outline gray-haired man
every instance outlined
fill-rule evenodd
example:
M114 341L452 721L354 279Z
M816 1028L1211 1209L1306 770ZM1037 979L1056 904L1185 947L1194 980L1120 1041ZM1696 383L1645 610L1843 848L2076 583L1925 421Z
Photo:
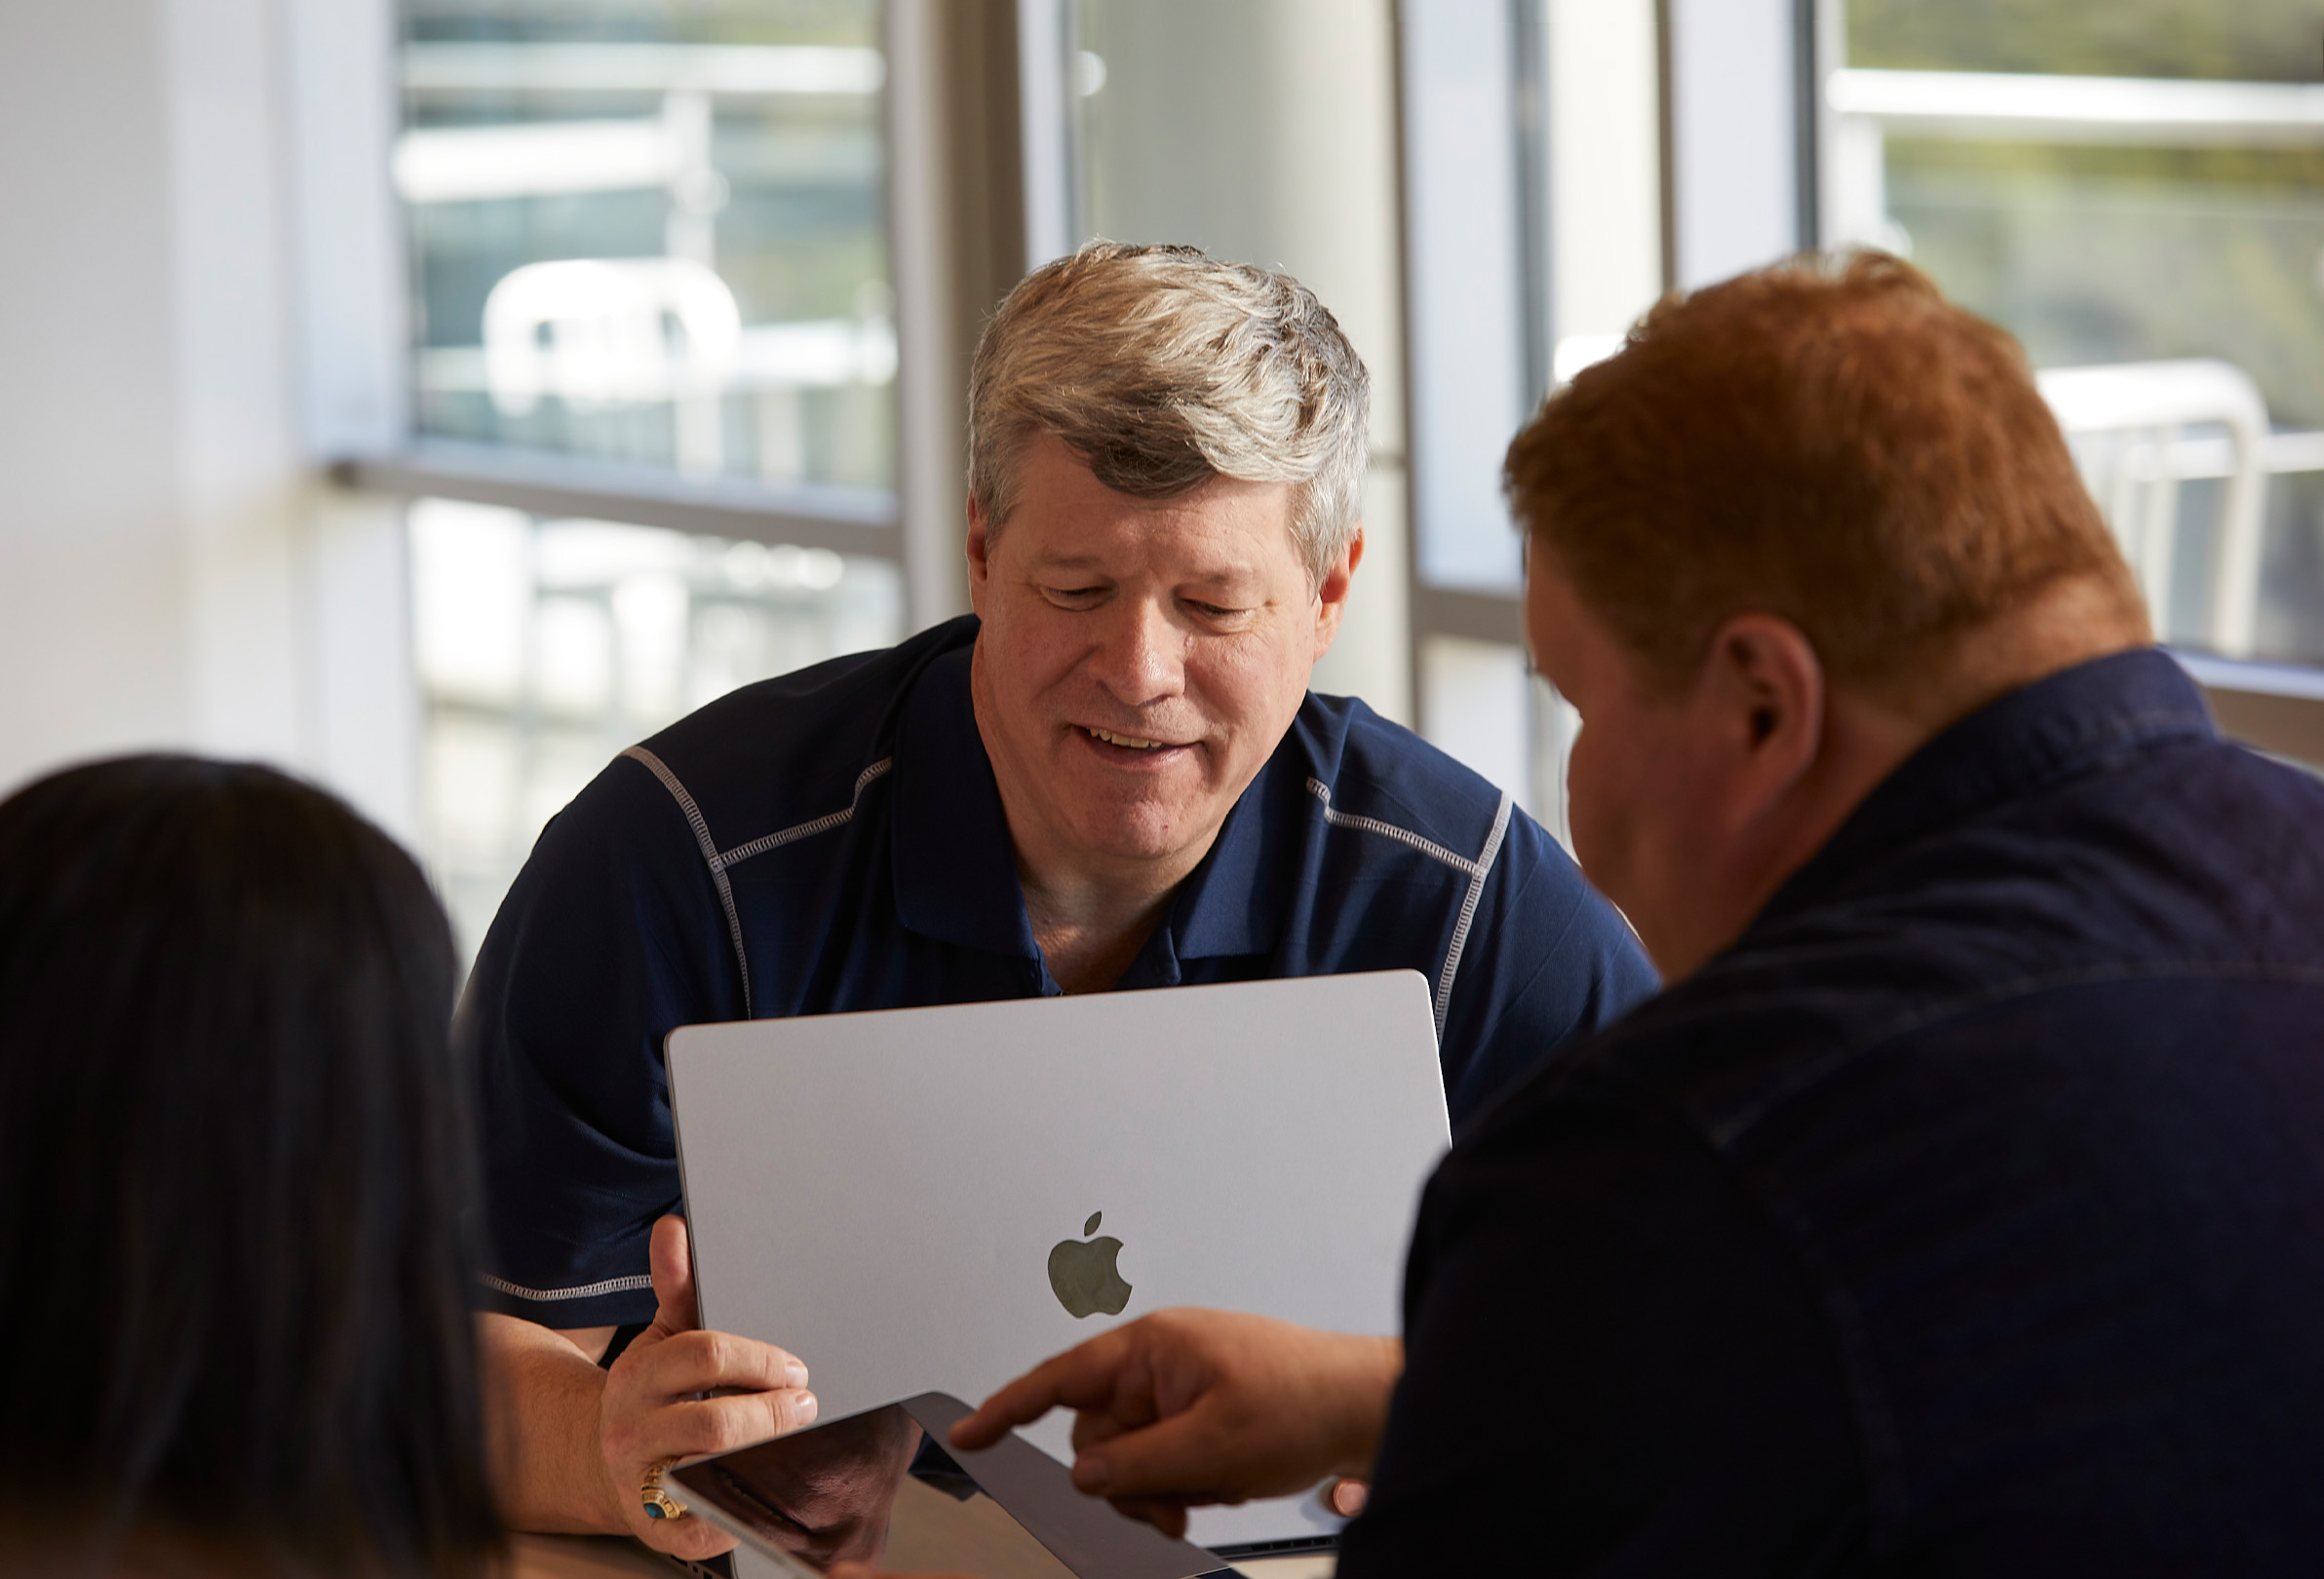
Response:
M1433 982L1447 1094L1456 1121L1564 1040L1607 1021L1652 988L1653 977L1626 927L1509 797L1356 702L1309 694L1309 671L1333 640L1359 559L1368 374L1327 311L1291 279L1180 249L1099 246L1038 271L1015 289L988 327L973 369L967 550L976 616L734 693L619 757L547 830L484 945L460 1023L482 1068L496 1266L484 1318L504 1451L502 1504L518 1528L629 1531L690 1557L732 1544L696 1520L649 1521L639 1486L661 1460L753 1442L813 1417L804 1367L773 1346L695 1330L680 1221L678 1179L659 1048L678 1023L1393 968L1417 968Z

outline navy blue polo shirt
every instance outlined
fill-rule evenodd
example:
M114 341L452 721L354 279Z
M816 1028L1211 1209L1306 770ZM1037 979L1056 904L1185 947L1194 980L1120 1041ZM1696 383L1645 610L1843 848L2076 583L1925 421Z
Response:
M997 790L970 707L969 667L978 622L967 616L877 653L841 659L742 688L615 759L545 830L483 944L457 1022L481 1071L489 1215L497 1260L484 1302L559 1329L644 1322L655 1309L646 1268L650 1224L680 1199L661 1044L680 1024L1058 994L1028 924ZM1358 702L1311 695L1117 986L1131 988L1414 968L1431 982L1449 1104L1455 1122L1569 1039L1607 1022L1653 989L1653 974L1619 913L1587 887L1560 847L1498 790ZM767 1114L770 1143L800 1115Z
M2309 1575L2324 1562L2324 783L2217 738L2198 692L2167 655L2145 649L2075 667L2010 695L1941 733L1878 788L1724 953L1588 1045L1527 1079L1465 1131L1426 1190L1407 1271L1407 1356L1368 1510L1343 1540L1342 1579L1430 1572L1568 1575Z

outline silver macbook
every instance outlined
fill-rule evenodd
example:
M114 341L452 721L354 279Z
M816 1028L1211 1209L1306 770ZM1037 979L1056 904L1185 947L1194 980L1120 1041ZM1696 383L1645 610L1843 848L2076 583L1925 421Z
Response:
M1390 1334L1399 1330L1401 1266L1420 1186L1449 1142L1428 989L1418 973L1393 972L682 1027L668 1038L672 1097L704 1325L780 1343L807 1363L823 1418L833 1419L931 1390L976 1401L1038 1362L1113 1325L1173 1304L1235 1308L1337 1330ZM1197 1513L1188 1538L1226 1554L1328 1540L1339 1522L1310 1494ZM1068 1462L1070 1415L1055 1414L1026 1434Z

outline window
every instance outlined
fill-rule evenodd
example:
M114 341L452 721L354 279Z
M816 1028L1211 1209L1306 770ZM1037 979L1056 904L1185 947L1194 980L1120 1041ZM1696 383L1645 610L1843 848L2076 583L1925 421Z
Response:
M902 636L904 602L895 519L897 341L885 217L884 54L876 0L700 0L678 7L602 0L407 0L397 60L405 112L390 163L406 222L410 289L412 449L361 468L359 480L405 493L416 674L422 698L418 814L423 850L471 952L545 822L619 751L733 686Z
M2102 506L2141 578L2160 635L2187 650L2296 664L2324 663L2324 5L2314 0L2119 0L2102 7L2053 0L1829 0L1824 211L1831 239L1883 245L1914 257L1964 304L2009 327L2026 344Z
M1500 493L1500 464L1509 439L1555 383L1607 351L1662 289L1664 264L1660 18L1654 0L1451 0L1399 8L1404 240L1412 410L1412 637L1420 731L1505 789L1563 838L1565 760L1578 722L1571 709L1530 670L1523 645L1521 543Z
M675 466L683 472L886 487L893 473L892 385L897 357L884 246L879 98L885 73L873 0L714 0L680 7L413 0L400 60L407 121L394 150L393 175L408 216L414 288L416 424L421 434Z
M417 668L426 705L421 766L422 831L433 872L465 950L472 954L544 824L626 747L737 686L843 653L889 644L901 636L901 590L893 563L785 543L770 544L600 520L541 519L517 510L450 500L418 499L408 511Z

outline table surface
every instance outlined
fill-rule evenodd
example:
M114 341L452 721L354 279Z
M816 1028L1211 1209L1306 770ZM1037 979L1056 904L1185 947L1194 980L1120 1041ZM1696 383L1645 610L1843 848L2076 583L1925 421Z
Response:
M683 1571L639 1544L625 1539L571 1536L517 1535L511 1540L514 1560L511 1579L670 1579ZM1237 1571L1253 1579L1331 1579L1334 1564L1329 1557L1301 1557L1250 1560L1236 1564Z

